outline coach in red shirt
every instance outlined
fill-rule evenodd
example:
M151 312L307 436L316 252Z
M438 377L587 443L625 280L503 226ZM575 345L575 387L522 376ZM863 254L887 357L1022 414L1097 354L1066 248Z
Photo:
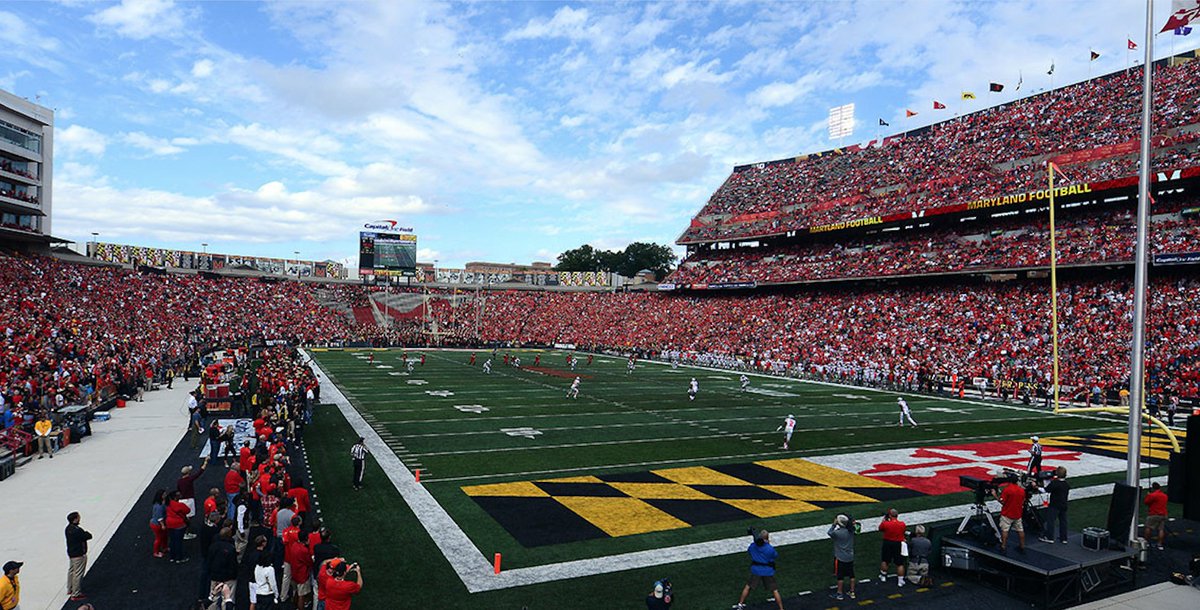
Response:
M883 539L880 572L879 578L880 582L886 582L889 563L895 565L898 579L898 586L904 586L905 561L902 547L905 540L906 524L898 518L898 512L894 509L889 509L885 515L878 528L882 533Z
M1007 538L1010 529L1014 529L1018 534L1019 540L1019 552L1024 553L1025 549L1025 538L1022 519L1025 499L1025 490L1015 482L1010 481L1005 483L997 497L1002 504L1000 524L1001 536L1000 553L1007 553Z

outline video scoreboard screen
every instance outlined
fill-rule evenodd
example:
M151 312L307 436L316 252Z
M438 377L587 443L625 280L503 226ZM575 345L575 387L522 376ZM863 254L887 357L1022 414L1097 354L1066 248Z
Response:
M376 231L367 232L360 232L360 247L359 270L360 276L410 276L415 274L417 255L417 236L410 233L396 233Z

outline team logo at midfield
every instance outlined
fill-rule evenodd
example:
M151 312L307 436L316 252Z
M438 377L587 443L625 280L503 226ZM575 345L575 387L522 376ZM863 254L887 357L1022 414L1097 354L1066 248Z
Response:
M884 450L849 454L813 457L808 459L814 462L931 495L953 493L963 491L958 478L963 475L981 478L988 478L1001 474L1004 468L1023 470L1028 466L1030 440L1013 440L970 444ZM1056 447L1056 438L1043 438L1043 470L1065 465L1072 477L1124 471L1125 460L1089 453L1082 447Z

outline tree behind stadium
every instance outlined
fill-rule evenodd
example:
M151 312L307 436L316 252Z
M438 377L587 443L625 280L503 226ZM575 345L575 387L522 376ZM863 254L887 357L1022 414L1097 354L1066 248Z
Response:
M587 244L564 252L557 257L558 263L554 269L558 271L606 271L633 278L640 270L647 269L652 270L659 279L663 278L673 267L677 257L670 247L653 243L635 242L628 245L624 250L614 251L598 250Z

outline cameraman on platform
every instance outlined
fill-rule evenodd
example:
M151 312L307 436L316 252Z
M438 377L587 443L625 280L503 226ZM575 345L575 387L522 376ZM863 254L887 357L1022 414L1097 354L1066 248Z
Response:
M1067 511L1070 486L1066 479L1067 471L1065 467L1059 466L1053 472L1053 477L1044 489L1050 495L1048 508L1046 512L1045 524L1040 538L1041 542L1054 543L1054 524L1057 519L1059 526L1059 541L1066 545L1068 538Z
M1023 554L1025 550L1025 537L1023 525L1023 515L1026 496L1025 491L1014 478L1005 479L999 493L992 491L996 498L1002 504L1000 524L1001 536L999 553L1003 554L1007 553L1007 542L1009 530L1016 529L1019 539L1019 552Z
M748 546L748 551L751 561L750 576L741 594L739 601L733 608L737 610L741 610L745 608L744 602L752 589L761 585L765 589L771 591L778 606L779 610L784 610L782 599L779 593L775 575L775 562L778 556L778 552L769 542L769 532L761 530L754 537L754 541Z

